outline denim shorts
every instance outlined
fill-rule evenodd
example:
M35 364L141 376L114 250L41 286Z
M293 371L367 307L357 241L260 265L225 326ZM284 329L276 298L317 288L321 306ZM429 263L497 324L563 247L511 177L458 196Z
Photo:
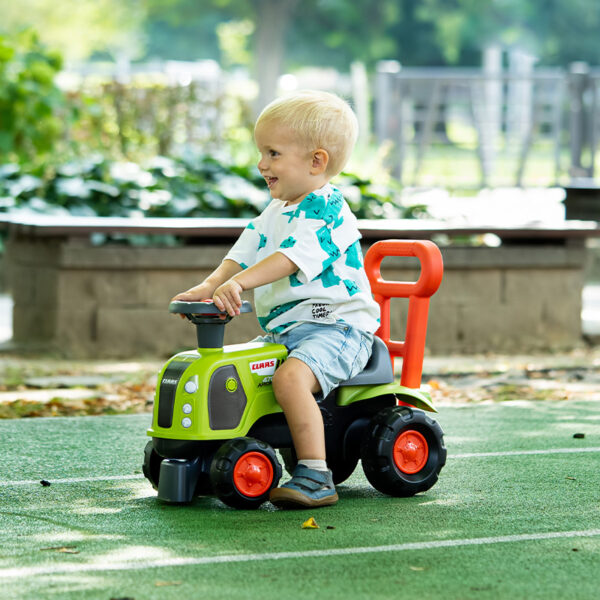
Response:
M342 382L353 377L363 370L371 355L373 342L373 334L362 331L344 323L337 323L331 324L307 322L296 326L280 334L271 332L254 340L282 344L288 349L288 357L293 357L302 361L310 368L320 385L323 398Z

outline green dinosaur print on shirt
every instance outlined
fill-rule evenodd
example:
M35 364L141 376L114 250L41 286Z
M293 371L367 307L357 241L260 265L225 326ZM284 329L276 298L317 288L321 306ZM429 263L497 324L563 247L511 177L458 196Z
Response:
M300 299L298 300L292 301L276 306L271 310L267 316L263 317L258 317L259 325L260 323L261 328L267 331L267 326L269 322L283 314L293 308L297 305L306 299Z
M343 218L339 216L341 210L344 202L342 194L336 189L330 197L326 207L323 219L327 224L333 224L333 229L339 227L343 222Z
M322 196L312 193L306 196L298 206L296 210L283 213L284 215L289 217L289 222L298 217L304 212L306 219L318 219L322 220L328 225L333 224L334 229L343 224L343 218L338 216L343 206L343 196L336 188L327 201L324 196Z
M290 287L297 287L304 284L297 278L297 273L294 273L289 276Z
M360 288L358 286L356 282L349 280L344 280L343 282L350 297L359 292L360 292Z
M313 281L320 280L325 288L333 287L339 284L343 280L335 274L332 264L319 275L313 279Z
M355 269L359 269L363 267L362 257L362 253L360 243L358 239L354 244L350 245L346 251L346 260L345 265Z
M339 249L332 240L331 233L328 227L324 226L317 231L316 234L321 248L329 257L323 261L323 270L324 270L341 256L341 253Z
M259 233L260 238L257 250L259 250L264 247L266 246L267 241L267 237L264 235Z
M280 248L288 248L293 247L296 243L297 240L291 236L289 236L289 237L282 241L280 245Z

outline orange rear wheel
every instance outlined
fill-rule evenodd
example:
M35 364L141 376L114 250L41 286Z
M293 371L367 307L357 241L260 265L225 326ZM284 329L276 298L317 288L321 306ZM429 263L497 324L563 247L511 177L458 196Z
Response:
M362 469L370 483L380 492L397 497L409 497L429 489L434 485L445 462L447 454L443 439L443 431L437 422L420 410L410 407L396 406L382 409L373 418L364 432L361 450Z
M419 472L426 465L429 454L429 448L426 438L419 432L415 430L406 430L399 435L394 443L393 456L395 464L400 471L407 474L414 474Z

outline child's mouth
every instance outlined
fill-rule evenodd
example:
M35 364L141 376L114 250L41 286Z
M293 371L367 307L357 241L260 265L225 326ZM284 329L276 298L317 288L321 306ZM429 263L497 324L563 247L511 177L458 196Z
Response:
M269 188L273 187L278 180L278 178L274 177L266 177L266 182Z

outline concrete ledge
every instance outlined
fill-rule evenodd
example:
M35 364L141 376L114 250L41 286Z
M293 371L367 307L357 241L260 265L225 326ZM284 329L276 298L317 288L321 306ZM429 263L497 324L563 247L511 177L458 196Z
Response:
M209 243L173 248L113 246L93 246L85 238L28 236L19 234L8 241L6 259L14 302L14 342L18 347L50 349L66 356L123 358L134 356L163 357L183 348L195 346L195 332L191 325L167 313L167 303L174 294L199 282L217 266L233 241ZM581 301L586 250L582 239L573 243L524 245L513 244L496 248L447 247L442 249L445 265L445 277L439 292L432 298L427 349L432 354L497 352L514 353L571 349L581 344ZM237 319L226 329L226 344L247 341L260 333L255 316L249 315ZM415 280L418 276L417 265L410 259L390 259L383 261L382 274L388 280ZM406 309L405 301L395 300L392 304L392 328L396 339L402 339Z

